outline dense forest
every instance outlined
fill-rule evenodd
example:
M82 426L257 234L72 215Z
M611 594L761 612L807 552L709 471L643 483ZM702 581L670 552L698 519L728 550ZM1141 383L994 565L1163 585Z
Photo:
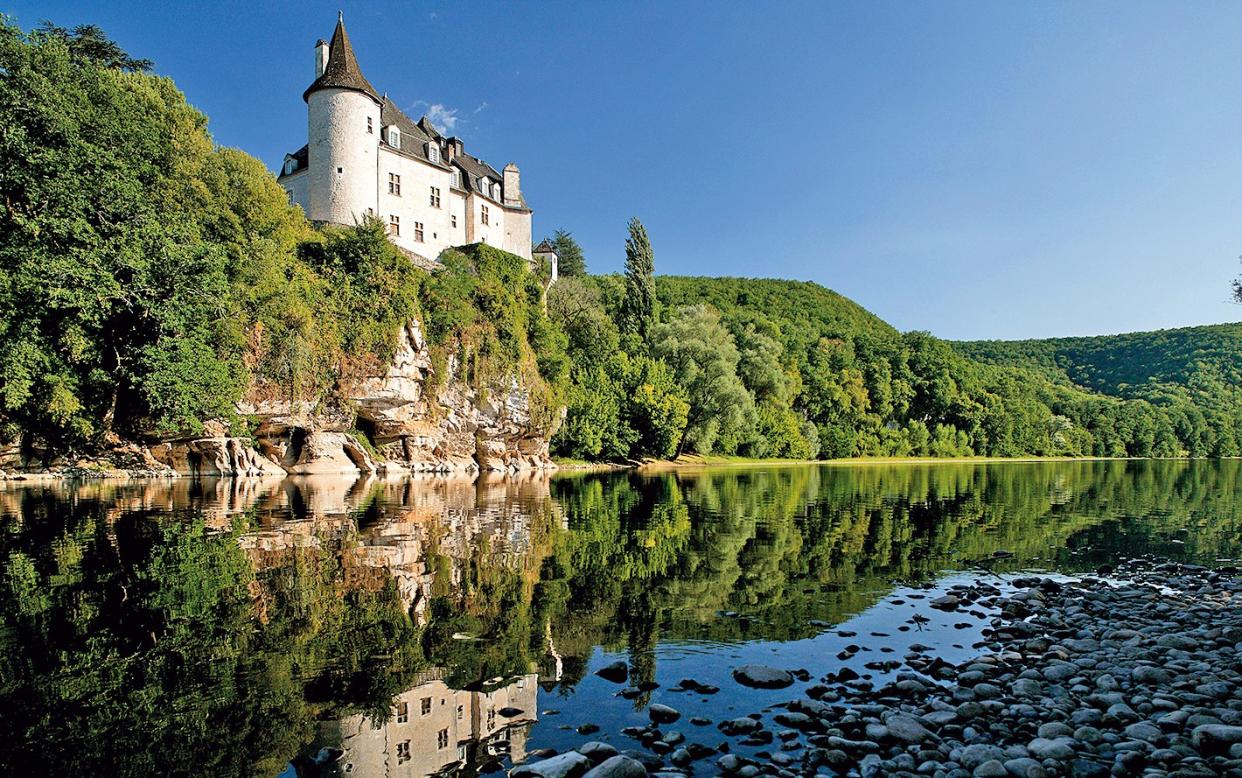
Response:
M209 420L223 420L244 437L250 422L235 410L242 396L292 399L347 413L350 384L390 360L403 322L421 319L441 369L452 360L475 385L520 378L550 430L566 408L552 447L559 456L589 460L636 460L688 453L807 459L867 456L1230 456L1242 453L1238 328L1230 326L1103 339L1004 344L951 344L923 332L900 333L850 300L814 284L771 280L658 277L654 249L640 221L631 220L624 275L590 276L581 249L566 231L555 233L563 277L551 287L519 257L479 245L444 252L439 272L424 273L387 241L381 223L315 229L256 158L214 144L199 114L169 80L149 74L150 62L129 57L94 27L21 29L2 23L0 37L0 188L7 194L0 220L0 444L15 442L48 460L60 453L97 451L117 441L193 435Z
M574 375L568 418L557 443L564 454L585 458L663 457L686 451L762 457L951 456L1235 456L1242 452L1242 325L1227 325L1103 339L1001 343L952 344L922 332L900 333L852 302L816 284L774 280L656 276L647 337L626 334L625 301L632 283L628 278L579 276L564 280L550 293L550 311L568 333ZM662 436L649 433L650 420L631 398L664 393L666 406L685 403L685 419L669 417L682 427ZM632 377L636 366L662 380L645 384Z

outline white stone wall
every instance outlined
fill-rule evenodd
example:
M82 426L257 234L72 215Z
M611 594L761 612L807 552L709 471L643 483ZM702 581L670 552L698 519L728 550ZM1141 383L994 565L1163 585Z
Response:
M532 259L531 216L530 212L508 211L505 216L504 229L504 240L500 248L528 259Z
M380 125L380 106L369 97L357 91L334 88L312 91L308 101L308 127L309 219L349 225L361 220L369 208L377 207L377 160ZM373 133L367 134L367 117L372 121Z
M307 169L303 169L281 179L281 183L288 193L292 203L301 207L305 213L309 214L310 205L309 198L310 177Z
M400 235L393 238L396 244L434 260L445 248L462 243L455 239L451 224L452 204L450 172L420 160L411 158L386 147L381 147L379 173L379 216L387 224L393 214L400 216ZM400 175L401 190L400 197L389 193L389 174ZM439 188L440 195L440 208L431 206L431 187ZM416 232L416 223L423 224L423 240L418 242ZM414 142L403 137L403 142Z

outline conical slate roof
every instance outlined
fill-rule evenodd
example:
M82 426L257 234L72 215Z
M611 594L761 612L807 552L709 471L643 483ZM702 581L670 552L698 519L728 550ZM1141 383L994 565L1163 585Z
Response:
M323 74L316 79L303 94L305 101L313 91L328 88L340 88L363 92L378 103L380 100L375 90L362 74L343 23L343 17L338 16L338 21L329 45L329 58Z

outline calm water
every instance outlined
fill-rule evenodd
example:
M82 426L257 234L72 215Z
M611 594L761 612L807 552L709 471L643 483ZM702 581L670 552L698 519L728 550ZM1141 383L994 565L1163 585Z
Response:
M848 643L863 647L847 664L876 678L915 641L951 660L973 653L987 614L928 611L924 599L962 579L1023 569L1085 571L1121 555L1152 554L1204 562L1235 558L1242 548L1242 465L1237 462L1103 462L1039 464L764 468L653 475L577 475L504 481L291 479L48 486L0 484L0 775L312 775L313 767L289 763L332 747L345 753L320 773L416 776L493 771L535 748L568 748L594 738L636 748L619 730L646 722L645 706L658 700L684 713L673 729L714 748L723 738L713 726L691 724L692 715L718 720L754 712L797 695L802 685L773 693L746 690L729 679L730 668L750 660L821 674L844 663L835 656ZM629 662L632 682L657 682L661 687L628 699L593 671L620 658ZM672 691L679 678L720 686L715 695ZM574 730L585 724L602 728L588 737Z

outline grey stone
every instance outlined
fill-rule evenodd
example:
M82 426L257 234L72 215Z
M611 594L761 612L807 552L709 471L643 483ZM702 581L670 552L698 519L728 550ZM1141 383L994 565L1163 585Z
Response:
M510 778L575 778L585 772L592 767L592 761L585 756L575 751L571 751L538 761L518 766L510 772Z
M1028 743L1027 747L1033 758L1046 759L1066 760L1072 758L1074 753L1072 738L1060 737L1053 739L1038 737Z
M912 716L902 713L898 713L886 718L885 724L890 735L895 739L910 745L917 745L929 740L938 740L939 738L930 731L921 723Z
M671 723L677 721L681 716L680 712L669 706L657 703L654 703L648 709L648 714L651 721L657 724Z
M737 682L745 686L756 688L773 689L784 688L792 685L794 678L789 672L768 666L756 664L747 664L734 669L732 675Z
M607 759L584 774L583 778L644 778L648 775L646 768L636 760L624 755L615 755Z
M1227 753L1234 744L1242 743L1242 726L1232 726L1220 724L1204 724L1194 728L1191 734L1191 740L1194 746L1204 752L1215 754Z
M1008 771L1002 762L996 759L990 759L974 769L972 775L976 778L1006 778Z
M576 749L577 752L587 757L594 763L598 764L618 753L617 749L613 745L599 741L590 741L583 744Z

